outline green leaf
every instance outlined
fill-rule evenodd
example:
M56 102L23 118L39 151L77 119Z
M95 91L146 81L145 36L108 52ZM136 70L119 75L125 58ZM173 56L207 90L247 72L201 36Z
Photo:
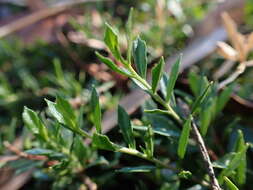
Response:
M230 85L230 86L225 88L218 97L217 101L216 110L216 114L222 111L228 101L229 101L231 93L232 93L234 85Z
M205 98L208 94L209 90L208 92L209 89L213 83L214 82L210 82L206 88L202 93L201 95L197 97L195 101L193 103L191 107L191 113L194 114L197 109L202 103Z
M72 129L76 129L77 128L76 123L76 117L72 108L68 101L67 101L62 98L58 96L56 100L56 103L50 101L46 99L45 99L47 103L50 113L56 118L58 122L63 124L67 126Z
M239 185L241 185L245 184L246 180L247 161L246 158L246 152L244 152L243 156L242 154L242 159L236 171L236 180ZM238 132L238 136L235 144L235 148L236 152L240 152L244 150L247 146L245 143L245 142L242 131L240 129Z
M81 164L87 164L83 161L85 161L85 159L90 159L89 154L91 152L90 148L85 145L83 141L79 136L75 136L74 138L74 142L73 146L74 152Z
M106 136L101 134L95 133L94 133L92 137L92 145L97 148L111 151L116 151L117 149L117 145L116 145L110 141L110 139Z
M49 137L48 132L46 128L38 116L38 114L32 110L26 107L25 107L22 115L24 122L26 126L30 131L36 135L44 139L42 140L48 141Z
M119 50L118 35L114 29L107 23L106 24L105 23L106 27L105 33L104 40L107 46L110 50L116 59L119 60L121 59L121 55Z
M133 7L131 7L129 12L128 19L126 25L126 29L127 35L131 38L132 37L133 23L133 11L134 11Z
M169 79L166 89L167 93L166 91L166 102L169 102L173 92L173 90L175 86L176 81L178 77L180 65L181 63L182 56L180 56L174 64L171 69L170 76L169 74Z
M204 136L207 134L208 128L215 115L216 110L217 96L216 89L212 88L211 87L211 91L208 97L204 100L202 105L200 109L204 111L200 111L199 115L200 117L200 131L203 137Z
M129 116L125 110L124 109L124 108L119 105L118 108L118 123L123 135L125 141L129 146L129 148L131 148L135 149L136 145L135 144L135 138L134 140L132 125L131 125Z
M188 179L189 178L193 175L192 174L190 171L186 171L184 170L182 171L177 175L181 178Z
M53 62L56 76L59 81L60 82L64 80L64 76L60 61L59 59L54 59Z
M224 180L227 186L230 190L239 190L239 187L238 189L234 183L233 185L233 183L230 179L225 176L224 175Z
M191 121L192 117L191 114L184 124L183 127L179 141L178 150L177 149L178 155L181 159L183 159L186 151L187 146L190 133L191 127Z
M138 73L141 77L145 79L146 78L147 64L147 54L146 45L145 41L141 40L139 37L134 41L133 45L133 49L134 59Z
M128 46L127 53L127 59L129 63L131 63L132 49L133 33L133 8L131 7L128 18L126 25L127 39Z
M165 114L170 115L170 112L169 112L165 110L157 109L154 109L150 110L144 110L145 113L160 114Z
M146 155L151 158L153 157L154 149L153 135L153 131L150 125L149 125L145 135L144 137L145 147L146 148L145 151Z
M242 150L239 152L237 152L231 160L229 164L220 174L218 178L220 184L223 184L223 178L224 176L228 176L232 175L236 168L237 169L238 167L244 159L245 158L245 154L247 150L247 146L244 146Z
M196 73L191 71L190 73L189 71L188 79L189 85L191 89L191 90L196 98L199 94L199 82L200 78Z
M92 108L93 122L96 128L97 132L98 133L102 133L101 122L101 111L99 101L99 97L95 88L93 86L91 97L91 102Z
M164 66L165 65L164 58L162 57L157 65L153 67L152 72L152 90L154 94L157 90L159 82L160 81L163 74Z
M46 99L45 100L47 103L49 111L55 119L65 127L74 132L84 137L89 137L90 135L86 132L82 130L78 127L78 122L73 109L67 100L64 99L58 96L56 99L56 103L50 101Z
M47 155L47 156L53 153L53 151L48 149L34 148L35 149L30 149L25 151L25 153L33 155Z
M126 76L131 77L132 75L128 72L126 71L128 70L123 70L123 68L121 68L115 64L112 60L101 55L100 53L96 52L95 52L100 61L107 65L110 69L116 72Z
M150 172L156 169L156 168L155 166L151 166L147 165L148 166L144 165L146 166L131 167L125 167L115 171L118 172L125 173L129 173L144 172Z

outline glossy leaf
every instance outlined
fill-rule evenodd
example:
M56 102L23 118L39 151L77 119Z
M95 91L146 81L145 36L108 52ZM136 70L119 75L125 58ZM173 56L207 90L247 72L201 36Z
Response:
M180 56L177 60L173 65L170 72L169 79L166 89L166 101L169 102L173 92L173 90L175 86L175 84L179 74L179 70L181 62L182 57Z
M89 134L78 127L78 122L73 109L67 100L64 99L58 96L56 100L56 103L50 101L46 99L45 99L47 103L49 111L52 115L59 123L63 124L63 126L84 137L89 137Z
M94 133L92 137L92 145L97 148L111 151L115 151L117 150L117 146L113 143L110 140L107 136L101 134L95 133Z
M151 158L153 157L154 150L153 133L154 133L153 130L150 125L149 125L147 129L146 133L144 137L145 147L146 148L145 151L146 155Z
M118 35L114 29L107 23L106 24L106 28L105 32L104 41L116 59L119 60L121 59L121 57L119 49L118 39Z
M135 138L134 140L132 125L131 125L129 116L125 110L124 109L124 108L119 105L118 108L118 123L123 135L125 141L128 145L130 149L131 148L135 149Z
M134 41L133 46L133 52L134 60L137 70L138 74L143 78L145 79L146 78L147 66L147 50L145 41L141 40L139 37Z
M202 103L205 98L208 94L208 91L211 86L213 83L214 82L210 82L209 84L204 91L203 91L201 95L199 95L193 103L191 107L191 113L194 114L196 110Z
M242 159L236 171L236 180L239 185L241 185L245 184L246 180L247 161L246 158L246 152L244 152L243 156L242 154ZM239 152L243 151L244 147L245 149L247 145L246 146L242 131L240 129L238 132L238 136L236 141L235 148L236 152Z
M49 110L53 117L55 117L59 123L61 123L73 129L77 128L76 123L76 117L73 110L71 106L67 101L60 97L57 97L56 102L56 103L50 101L46 99L46 100Z
M152 90L154 94L157 90L159 82L160 81L163 74L165 62L164 63L164 58L162 57L157 65L153 67L152 72Z
M176 131L165 128L154 128L153 131L156 134L158 134L162 136L171 137L178 137L181 135ZM133 129L143 131L147 131L148 129L148 127L146 126L137 126L133 125Z
M233 85L231 85L227 87L221 92L222 93L218 96L216 108L216 113L218 113L222 111L228 101L229 101L231 93L232 93L233 89Z
M184 158L184 157L186 150L189 138L191 127L191 115L186 121L183 126L183 127L179 141L178 150L177 149L178 155L181 159Z
M229 189L230 190L239 190L239 188L237 188L235 184L228 178L225 176L224 175L224 180L226 184L226 185Z
M181 178L188 179L189 178L193 175L192 174L190 171L186 171L184 170L182 171L177 175Z
M247 148L247 146L246 146L239 152L237 152L231 160L229 164L220 174L218 178L220 184L224 183L223 182L223 177L226 176L230 176L238 167L241 163L241 162L245 157L244 158Z
M25 125L27 126L30 131L36 135L41 137L42 138L46 141L49 139L48 132L46 128L40 119L37 113L30 109L26 107L25 107L22 115Z
M118 172L125 173L129 173L144 172L150 172L156 169L156 167L154 166L140 166L136 167L125 167L115 171L117 171Z
M100 54L101 53L96 52L96 54L100 61L107 65L110 69L116 72L126 76L131 77L131 75L127 70L123 70L123 68L121 68L114 63L111 59L107 58Z
M101 122L101 111L99 101L99 97L95 88L93 88L92 91L91 98L92 112L93 118L93 122L96 128L97 133L102 133Z
M128 44L127 55L127 59L129 63L131 62L132 50L133 33L132 30L133 32L133 8L131 8L129 14L128 19L126 24L127 40Z

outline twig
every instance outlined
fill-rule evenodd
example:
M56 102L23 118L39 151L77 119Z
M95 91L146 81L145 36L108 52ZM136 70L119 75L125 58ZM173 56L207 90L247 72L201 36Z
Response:
M219 90L223 88L234 81L235 80L245 71L246 65L244 61L242 64L241 62L237 68L236 68L235 72L234 72L226 79L219 84L218 88Z
M206 147L202 137L193 119L192 122L192 127L193 133L197 142L197 144L199 148L205 164L207 169L208 174L210 177L211 182L211 186L213 190L221 190L220 185L219 187L218 181L215 176L214 169L213 169L211 161Z

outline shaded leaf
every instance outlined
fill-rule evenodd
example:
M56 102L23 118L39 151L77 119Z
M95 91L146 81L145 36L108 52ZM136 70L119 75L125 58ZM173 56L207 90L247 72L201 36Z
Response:
M209 91L208 91L211 86L213 83L214 82L210 82L203 92L201 93L203 94L199 95L193 103L191 107L191 113L194 114L196 110L202 103L205 98L208 94Z
M147 54L146 45L145 41L141 40L139 37L134 41L133 45L133 49L134 59L137 70L139 74L142 78L146 78L147 64Z
M166 89L167 93L166 94L166 101L169 102L173 92L173 90L175 86L176 81L178 77L180 65L181 63L182 56L180 56L174 64L171 69L170 76L169 74L169 79Z
M116 59L119 60L121 59L121 56L119 51L118 36L118 35L114 29L107 23L106 24L105 23L106 27L105 33L104 40L107 46L110 50Z
M92 112L93 118L93 122L96 128L97 132L98 133L102 133L101 122L101 111L99 101L99 97L95 88L93 86L91 97Z
M107 65L110 69L116 72L126 76L131 77L131 75L127 70L123 70L123 68L121 68L114 63L111 59L107 58L100 54L101 53L96 52L96 54L100 61Z
M190 133L191 127L191 115L186 121L183 126L183 127L179 141L178 149L177 151L178 155L181 159L185 157L184 156L186 151L187 146Z
M140 166L136 167L125 167L115 171L117 171L118 172L125 173L129 173L144 172L150 172L156 169L156 167L154 166Z
M159 82L161 79L163 73L165 62L164 63L164 58L162 57L157 65L153 67L152 72L152 90L154 94L157 90Z
M92 137L92 145L97 148L111 151L115 151L117 150L117 146L113 143L110 140L107 136L101 134L95 133L94 133Z
M222 111L226 104L230 98L230 96L233 90L234 85L229 85L231 86L226 87L221 93L218 97L217 101L216 110L216 114Z
M124 109L124 108L119 105L118 108L118 123L123 135L125 141L129 146L131 148L135 149L135 141L134 139L132 125L131 125L129 116L125 110Z
M233 185L233 183L230 179L225 176L224 175L224 180L226 184L229 189L230 190L239 190L239 187L238 189L234 183Z
M48 132L46 128L38 116L38 114L32 110L26 107L25 107L22 115L25 125L27 126L30 131L36 135L42 137L46 142L49 139Z

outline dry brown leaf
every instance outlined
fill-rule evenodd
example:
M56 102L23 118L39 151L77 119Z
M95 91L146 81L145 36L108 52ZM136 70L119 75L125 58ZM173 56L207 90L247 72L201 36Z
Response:
M253 46L253 32L251 32L247 37L247 49L248 51L252 50Z
M240 36L237 31L237 27L235 22L232 19L227 12L225 12L221 14L222 18L222 19L226 30L228 34L228 35L233 47L237 50L238 53L241 53L242 50L240 40L241 42Z
M229 45L223 42L217 42L217 53L227 59L232 61L236 61L238 57L238 54L236 50Z

